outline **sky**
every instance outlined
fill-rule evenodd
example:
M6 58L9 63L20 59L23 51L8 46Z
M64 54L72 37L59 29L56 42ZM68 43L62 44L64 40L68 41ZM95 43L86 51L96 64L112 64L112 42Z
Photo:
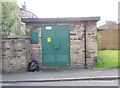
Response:
M38 16L40 18L48 18L65 17L87 17L100 16L101 20L98 22L98 26L99 26L105 23L105 21L117 21L118 17L118 3L120 0L17 0L17 2L20 8L24 3L25 1L26 3L27 10L32 12Z

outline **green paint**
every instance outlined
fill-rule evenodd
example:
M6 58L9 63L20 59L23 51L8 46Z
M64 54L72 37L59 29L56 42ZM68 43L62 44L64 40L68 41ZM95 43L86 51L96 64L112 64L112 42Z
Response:
M34 31L32 31L31 34L31 44L38 44L38 32Z
M99 63L93 66L94 68L98 70L107 69L119 68L120 66L119 61L120 57L118 55L120 52L120 50L101 50L103 51L98 51L98 57Z
M46 27L48 26L44 25L42 27L42 64L44 67L48 67L51 66L49 67L62 66L70 66L70 45L69 47L70 43L70 39L69 26L67 25L59 25ZM46 39L51 38L51 42L46 41L48 40Z

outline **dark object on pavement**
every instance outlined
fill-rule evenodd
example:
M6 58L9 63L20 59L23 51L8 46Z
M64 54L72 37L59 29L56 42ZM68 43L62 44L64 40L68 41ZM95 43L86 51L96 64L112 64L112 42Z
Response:
M27 70L31 72L38 71L39 71L39 67L37 61L35 60L33 60L28 63L28 67Z

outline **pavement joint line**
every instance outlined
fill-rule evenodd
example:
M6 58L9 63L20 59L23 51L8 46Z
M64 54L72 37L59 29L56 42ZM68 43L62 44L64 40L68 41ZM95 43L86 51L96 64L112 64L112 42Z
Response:
M104 76L100 77L83 77L79 78L81 77L73 78L62 78L48 79L33 79L19 80L9 80L3 81L1 82L0 80L0 83L17 83L30 82L51 82L64 81L73 81L86 80L111 80L120 79L120 77L116 76Z

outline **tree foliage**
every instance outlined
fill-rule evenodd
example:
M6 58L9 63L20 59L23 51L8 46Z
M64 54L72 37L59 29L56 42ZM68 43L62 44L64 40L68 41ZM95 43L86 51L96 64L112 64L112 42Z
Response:
M19 19L21 19L20 15L20 11L19 7L18 7L16 2L2 2L2 36L5 37L13 37L11 38L16 37L22 35L23 36L24 35L22 31L20 30L21 20Z

